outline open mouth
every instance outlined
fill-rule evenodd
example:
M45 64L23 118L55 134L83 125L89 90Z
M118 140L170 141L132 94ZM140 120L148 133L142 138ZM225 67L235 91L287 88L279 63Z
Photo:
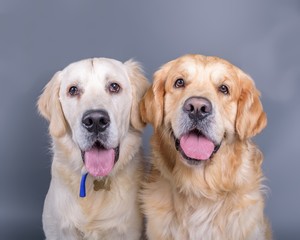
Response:
M103 177L108 175L112 170L119 157L119 147L107 149L98 141L96 141L92 147L89 150L81 152L83 161L88 172L95 177Z
M220 146L220 144L216 144L202 133L202 132L197 129L194 129L182 135L179 139L175 138L175 145L176 149L180 152L184 159L186 159L188 163L193 165L198 164L203 161L208 160L217 152Z

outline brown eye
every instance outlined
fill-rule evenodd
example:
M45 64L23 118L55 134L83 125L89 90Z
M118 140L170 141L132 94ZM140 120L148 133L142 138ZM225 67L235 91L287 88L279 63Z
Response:
M220 85L219 87L219 91L225 95L228 95L229 94L229 90L227 86L223 84L224 85Z
M79 95L79 91L77 86L72 86L68 89L70 90L68 91L71 96L74 96Z
M174 84L175 89L176 88L180 88L185 86L185 83L183 79L181 78L179 79L177 79Z
M119 84L115 83L111 83L109 86L109 92L112 93L118 93L119 92L121 88Z

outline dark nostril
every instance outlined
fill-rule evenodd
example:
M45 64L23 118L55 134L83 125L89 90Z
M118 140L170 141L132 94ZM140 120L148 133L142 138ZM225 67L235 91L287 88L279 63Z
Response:
M94 123L95 122L91 119L93 118L87 117L85 118L84 118L82 122L83 122L84 126L89 127L91 127Z
M100 125L105 125L109 123L109 120L107 118L103 117L102 119L101 117L99 121Z
M200 109L201 112L204 113L209 113L210 111L209 106L205 105L203 105Z
M194 110L194 106L191 104L187 105L187 106L186 110L190 112L193 112Z

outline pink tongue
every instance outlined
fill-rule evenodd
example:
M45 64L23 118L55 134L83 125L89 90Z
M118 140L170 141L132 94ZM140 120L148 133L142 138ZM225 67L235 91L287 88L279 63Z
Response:
M195 134L191 133L192 134L187 134L181 137L180 141L180 145L182 149L187 157L192 158L196 160L205 160L209 159L209 158L213 152L215 147L213 142L202 136L199 136Z
M115 151L112 149L107 150L105 149L101 149L93 148L90 150L85 152L85 158L84 156L85 162L85 166L88 172L92 175L96 177L100 176L104 176L108 175L111 171L114 165L115 155Z

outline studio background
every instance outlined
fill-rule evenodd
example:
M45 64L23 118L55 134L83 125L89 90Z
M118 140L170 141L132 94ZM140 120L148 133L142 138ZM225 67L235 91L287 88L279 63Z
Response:
M135 0L120 1L80 0L0 0L0 79L1 83L0 102L1 115L0 122L0 239L43 239L41 219L43 203L50 181L51 152L49 152L50 140L47 134L48 124L37 114L36 101L44 86L51 78L55 72L62 69L71 62L90 57L104 57L115 58L122 61L132 58L141 62L148 78L152 80L152 74L164 63L186 53L197 53L225 58L251 75L262 94L262 102L268 117L268 127L254 139L264 153L263 169L267 179L266 184L269 188L265 211L271 222L275 239L299 239L300 233L300 156L299 140L300 136L300 96L298 92L300 85L300 1L254 0L250 1L236 0L213 0L209 1L191 0L184 1L164 0L153 0L149 1ZM148 140L152 130L148 126L144 135L144 151L149 152Z

